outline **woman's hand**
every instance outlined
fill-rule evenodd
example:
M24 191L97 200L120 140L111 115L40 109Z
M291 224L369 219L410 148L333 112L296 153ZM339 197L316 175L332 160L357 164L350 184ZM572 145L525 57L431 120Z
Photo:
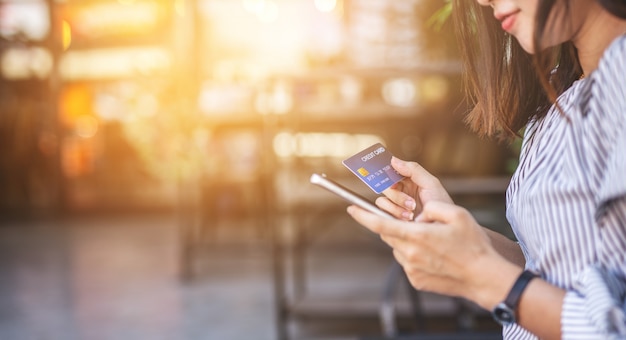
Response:
M392 247L394 256L404 269L412 285L417 289L453 296L460 296L471 300L488 309L503 299L516 277L521 272L521 268L507 261L494 250L488 236L467 210L447 202L431 199L425 203L422 213L412 222L384 219L353 206L349 207L348 211L355 220L380 236L386 243Z
M416 162L407 162L394 157L391 160L392 167L400 174L406 178L383 192L384 197L379 197L376 201L377 206L399 219L406 220L413 220L415 216L421 212L423 207L427 202L436 201L452 203L452 200L437 178L428 172Z

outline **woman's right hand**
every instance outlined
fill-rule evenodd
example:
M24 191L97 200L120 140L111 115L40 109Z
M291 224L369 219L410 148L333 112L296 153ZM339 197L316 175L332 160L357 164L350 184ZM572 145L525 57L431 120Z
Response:
M376 201L377 206L395 216L396 218L404 220L412 220L421 213L423 205L430 201L439 201L449 203L454 203L438 179L427 171L416 162L409 162L393 157L391 161L391 165L398 173L406 178L387 189L383 192L384 196L379 197Z

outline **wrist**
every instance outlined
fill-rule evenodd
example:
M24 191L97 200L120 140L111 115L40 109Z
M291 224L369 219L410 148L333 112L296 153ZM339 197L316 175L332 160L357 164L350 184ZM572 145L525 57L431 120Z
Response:
M478 272L477 279L471 290L469 299L488 311L492 311L495 307L505 299L517 279L523 271L522 268L500 257L477 265L482 270Z
M519 275L504 301L500 302L492 311L492 315L494 319L503 326L519 322L518 309L522 295L532 280L538 276L531 271L525 270Z

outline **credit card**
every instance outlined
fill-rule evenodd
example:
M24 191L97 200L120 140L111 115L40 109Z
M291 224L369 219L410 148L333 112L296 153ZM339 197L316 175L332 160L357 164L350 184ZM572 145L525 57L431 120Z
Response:
M392 155L381 143L377 143L341 162L365 183L369 187L378 194L404 178L393 169L390 163Z

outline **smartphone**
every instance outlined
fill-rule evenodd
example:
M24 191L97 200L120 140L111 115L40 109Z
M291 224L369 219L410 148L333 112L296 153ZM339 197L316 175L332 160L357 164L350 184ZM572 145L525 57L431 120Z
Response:
M310 182L323 188L339 196L347 201L379 216L385 218L394 219L393 216L377 207L373 202L330 179L324 174L313 173L310 178Z

